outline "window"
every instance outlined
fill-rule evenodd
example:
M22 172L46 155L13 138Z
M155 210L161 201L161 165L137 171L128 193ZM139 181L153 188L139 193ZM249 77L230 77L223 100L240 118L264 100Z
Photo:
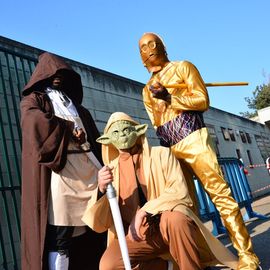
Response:
M255 140L260 151L261 155L264 160L266 160L267 157L270 156L270 142L269 138L267 141L267 138L260 135L255 135Z
M241 160L242 160L242 156L240 150L241 149L236 149L237 158Z
M221 129L223 136L225 140L230 140L230 135L226 128L222 127L221 128Z
M228 129L228 130L230 137L230 138L232 141L236 141L235 137L234 132L232 129Z
M213 142L214 148L218 158L219 156L220 158L220 153L218 147L219 142L216 133L214 126L208 124L206 125L211 138Z
M243 131L238 132L240 133L240 136L243 143L246 143L247 141L245 134Z
M251 155L250 150L247 150L247 154L250 166L251 165L253 165L253 161Z
M215 143L218 144L219 144L218 138L216 134L216 132L214 126L207 124L206 124L208 131L210 135L210 136Z
M250 133L245 133L246 137L248 143L252 143L251 138L249 134Z

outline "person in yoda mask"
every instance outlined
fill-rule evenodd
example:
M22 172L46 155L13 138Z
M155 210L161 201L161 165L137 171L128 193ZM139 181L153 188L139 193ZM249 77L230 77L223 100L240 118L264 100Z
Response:
M102 143L102 151L103 161L105 165L98 173L98 185L81 220L96 232L103 232L108 230L108 246L100 261L100 270L124 269L124 267L107 196L105 196L107 184L112 183L116 189L119 206L123 222L132 269L168 269L167 257L173 262L175 269L194 270L204 269L209 266L216 265L225 265L233 269L237 268L237 258L216 239L191 210L193 205L180 164L169 148L160 146L150 147L145 136L147 125L138 123L125 113L117 112L111 115L105 128L104 135L98 138L97 142Z

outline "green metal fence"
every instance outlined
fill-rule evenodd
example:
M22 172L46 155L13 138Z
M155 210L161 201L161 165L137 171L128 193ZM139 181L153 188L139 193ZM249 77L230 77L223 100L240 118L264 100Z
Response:
M21 97L21 91L23 87L28 80L36 64L37 60L33 58L25 56L0 48L0 269L7 270L16 269L20 269L20 209L21 187L21 161L21 142L20 119L19 104Z

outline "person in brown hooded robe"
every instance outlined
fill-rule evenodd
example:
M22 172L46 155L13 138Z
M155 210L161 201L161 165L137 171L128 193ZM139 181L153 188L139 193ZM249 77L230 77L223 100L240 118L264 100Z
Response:
M96 142L99 132L89 111L82 106L83 90L80 75L74 71L71 67L60 58L50 53L46 52L40 55L38 63L29 81L22 91L23 97L21 104L22 152L22 196L21 219L21 260L22 270L29 270L60 269L98 269L99 260L105 248L105 235L96 233L88 228L81 220L82 215L96 185L97 174L100 163L102 163L100 146Z

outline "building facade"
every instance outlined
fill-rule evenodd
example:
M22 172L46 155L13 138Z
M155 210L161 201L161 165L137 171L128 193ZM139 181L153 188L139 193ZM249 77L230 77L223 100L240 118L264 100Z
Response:
M206 124L214 142L217 154L220 157L233 157L241 159L247 171L247 178L254 198L267 193L270 191L270 177L266 167L266 160L270 155L270 129L265 125L230 113L214 108L210 108L204 115Z
M0 269L19 269L20 218L21 152L21 139L19 103L21 99L21 91L33 72L39 55L44 51L0 36L0 189L1 193L0 198ZM270 131L267 126L211 107L205 114L205 121L212 137L219 157L235 157L241 159L248 170L248 180L254 197L264 195L270 191L270 177L265 166L265 159L270 156ZM151 145L157 145L158 142L143 105L141 94L144 84L105 71L100 69L64 58L81 76L84 92L83 105L89 109L101 133L110 114L116 111L122 111L128 114L140 122L149 124L148 137Z

